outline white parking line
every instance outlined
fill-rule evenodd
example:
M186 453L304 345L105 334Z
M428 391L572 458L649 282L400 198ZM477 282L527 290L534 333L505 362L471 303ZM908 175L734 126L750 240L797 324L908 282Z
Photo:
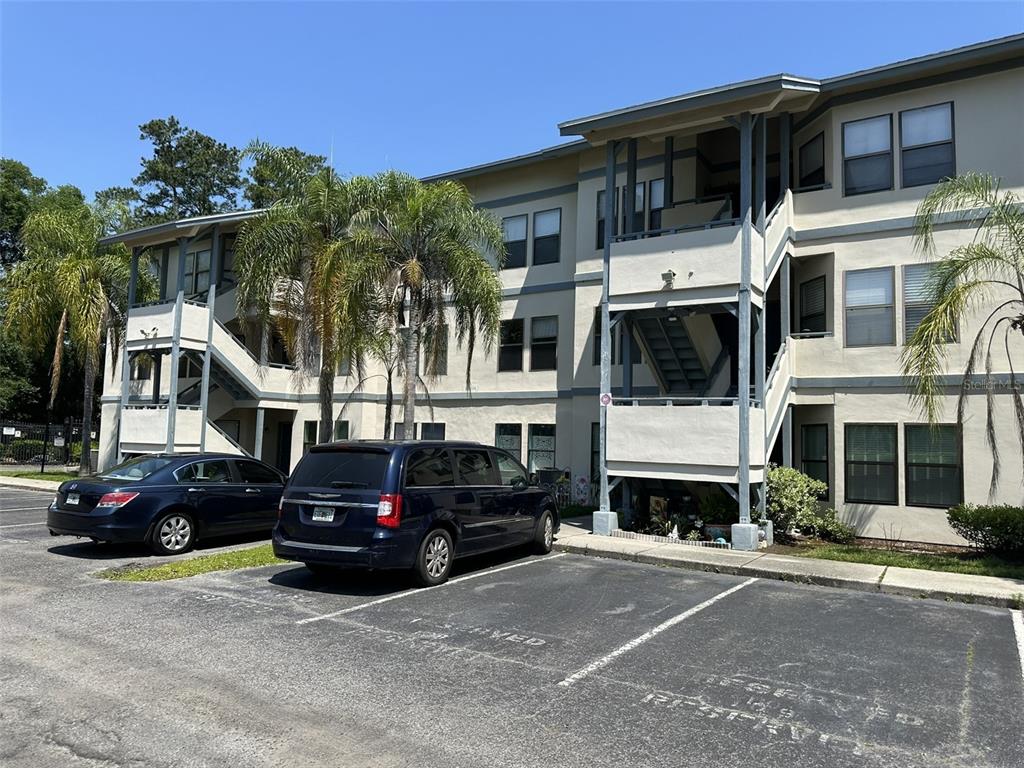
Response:
M16 524L0 525L0 529L16 528L27 527L33 526L46 525L46 522L34 522L32 523Z
M37 506L33 506L31 507L9 508L0 508L0 513L10 512L29 511L44 511L48 508L45 506L41 507Z
M558 685L564 687L568 687L591 674L607 666L620 656L646 642L662 632L713 605L722 599L757 581L757 578L751 578L746 581L730 588L699 604L669 619L623 645L562 680Z
M327 614L310 617L294 622L298 625L307 624L332 618L409 596L418 594L452 585L476 578L520 567L556 559L565 555L567 553L561 553L549 556L533 559L456 578L436 586L408 590L334 612Z
M1024 680L1024 615L1021 610L1014 610L1010 610L1016 640L1018 655L1021 671L1022 680Z

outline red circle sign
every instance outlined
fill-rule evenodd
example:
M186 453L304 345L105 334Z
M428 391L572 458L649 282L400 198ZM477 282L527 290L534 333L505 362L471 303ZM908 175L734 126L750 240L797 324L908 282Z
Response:
M611 394L607 393L603 393L600 397L600 402L602 406L607 406L611 404L612 398Z

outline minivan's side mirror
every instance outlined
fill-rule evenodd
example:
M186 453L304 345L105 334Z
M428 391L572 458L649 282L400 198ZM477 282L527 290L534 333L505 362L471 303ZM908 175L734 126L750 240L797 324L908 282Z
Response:
M529 476L529 482L528 480L530 486L539 486L539 479L536 473L530 473Z

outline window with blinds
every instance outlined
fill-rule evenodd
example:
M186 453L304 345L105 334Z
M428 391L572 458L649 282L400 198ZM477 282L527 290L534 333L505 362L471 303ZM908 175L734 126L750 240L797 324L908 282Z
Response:
M527 234L528 218L526 214L502 219L503 238L506 250L506 258L502 268L508 269L526 267Z
M876 117L843 123L844 193L850 195L893 189L892 126L892 116L887 114Z
M845 343L847 347L889 345L895 344L894 287L894 267L872 269L845 272Z
M829 481L828 446L828 429L827 424L806 424L801 426L801 471L805 474L828 485Z
M534 231L533 264L538 265L556 263L560 261L560 243L561 209L554 209L534 213Z
M817 135L802 145L799 150L799 187L805 187L819 186L825 184L824 149L824 132Z
M903 311L904 333L903 343L907 344L926 315L930 312L934 305L932 297L931 281L935 271L936 264L922 264L906 265L903 270ZM947 338L947 342L955 341L955 334Z
M799 333L823 332L827 331L826 316L826 276L821 276L801 283L799 289Z
M905 482L906 505L911 506L922 506L946 508L959 504L963 501L962 480L962 464L959 435L956 425L905 425L905 455L906 459Z
M900 112L901 181L903 188L931 184L956 175L953 130L953 111L952 102Z
M544 316L531 319L531 342L530 351L532 371L545 370L555 370L557 366L557 348L558 320L557 316Z
M845 501L849 503L898 504L897 486L898 482L897 457L897 428L895 424L846 424L845 429Z
M420 433L420 439L425 440L444 440L446 433L446 427L445 423L423 423L419 425Z

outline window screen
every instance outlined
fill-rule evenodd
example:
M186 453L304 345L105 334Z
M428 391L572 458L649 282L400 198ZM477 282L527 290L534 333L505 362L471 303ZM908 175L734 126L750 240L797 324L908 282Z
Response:
M962 502L962 477L961 454L957 426L951 425L905 425L906 481L906 505L911 506L926 506L947 508Z
M506 259L503 265L506 269L526 266L527 233L528 219L527 214L504 218L502 222L503 235L506 251Z
M555 263L560 260L560 243L561 209L555 209L534 213L534 240L533 261L535 265Z
M557 316L534 317L531 321L531 370L555 370L557 366L557 348L558 320Z
M947 103L903 112L900 116L901 162L902 187L910 187L935 183L943 179L955 176L952 104Z
M897 504L897 425L847 424L845 430L845 446L846 468L845 501L850 502Z
M799 290L800 311L799 320L799 332L805 333L822 332L826 331L826 279L824 275L817 278L801 283Z
M846 346L858 346L890 345L895 343L894 309L893 302L893 267L876 269L849 271L845 276Z
M892 189L891 115L884 115L843 124L844 184L845 194L852 195Z

